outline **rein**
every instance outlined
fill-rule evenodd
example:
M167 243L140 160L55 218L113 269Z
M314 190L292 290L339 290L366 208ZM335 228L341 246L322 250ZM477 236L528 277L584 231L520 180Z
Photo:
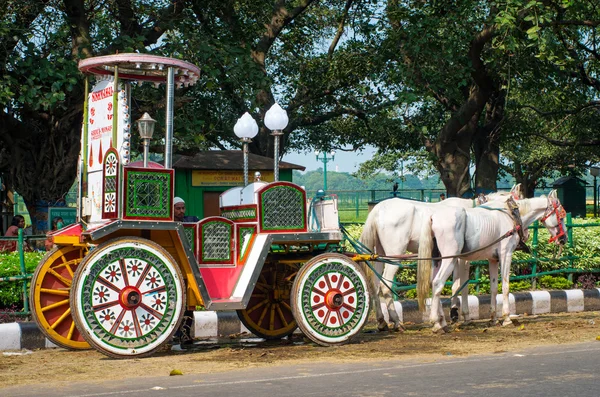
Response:
M360 261L384 261L387 263L395 265L400 265L395 262L399 262L409 260L433 260L431 261L453 258L460 258L486 249L511 236L519 231L520 226L516 226L491 243L481 248L457 255L437 257L427 258L418 258L416 254L409 254L385 256L381 256L374 253L367 247L362 244L351 237L343 226L340 227L342 231L348 240L358 253L351 257L353 260Z

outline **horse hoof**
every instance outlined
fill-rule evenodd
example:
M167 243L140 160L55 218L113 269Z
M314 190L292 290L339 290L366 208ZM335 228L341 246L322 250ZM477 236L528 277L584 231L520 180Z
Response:
M513 325L513 321L509 318L507 318L502 322L502 326L504 327L506 326Z
M393 329L394 332L402 333L407 329L401 324L397 324Z
M497 326L498 324L498 320L494 319L493 319L489 321L489 326Z
M378 323L378 331L382 332L386 332L389 331L389 327L388 323L384 321L385 322L382 322Z
M451 322L454 323L458 322L459 318L459 313L458 308L451 308L450 314Z
M435 325L432 329L432 332L436 334L442 334L450 332L448 326L443 326L443 327L439 325Z

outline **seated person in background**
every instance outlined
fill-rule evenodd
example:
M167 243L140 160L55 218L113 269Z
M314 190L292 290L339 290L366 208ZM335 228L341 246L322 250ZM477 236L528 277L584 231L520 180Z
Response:
M11 225L6 231L4 237L18 237L18 229L23 229L25 226L25 218L21 215L15 215L12 220ZM6 241L0 242L0 251L15 251L18 249L18 245L17 241ZM24 251L32 251L27 242L25 240L23 247Z
M446 196L445 197L445 193L441 193L439 197L440 197L440 201L441 201L445 200Z
M48 232L50 233L63 228L64 226L64 221L62 217L54 217L52 221L51 230ZM54 245L52 236L48 236L46 240L45 241L45 245L46 251L50 251L53 247Z
M175 197L173 201L174 205L174 220L180 222L197 222L200 220L195 216L185 216L186 209L184 200L179 197Z
M188 347L193 345L192 330L194 323L194 312L191 310L185 310L183 320L179 328L174 335L174 343L179 343L182 348ZM173 204L174 202L174 220L180 222L197 222L200 220L195 216L185 216L186 209L184 200L179 197L174 197Z

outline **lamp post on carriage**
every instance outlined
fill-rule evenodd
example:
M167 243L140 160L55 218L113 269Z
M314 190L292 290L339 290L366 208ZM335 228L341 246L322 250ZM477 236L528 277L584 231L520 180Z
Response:
M590 169L590 173L594 178L594 185L593 190L594 188L594 194L593 198L594 202L593 206L594 210L594 217L596 217L598 213L597 209L598 205L598 195L597 178L600 173L600 168L596 166L592 166Z
M151 139L152 139L156 120L152 119L148 113L144 113L142 117L139 119L137 121L140 137L143 142L143 167L147 169L149 157L149 147Z
M323 190L327 192L327 164L329 161L333 161L335 157L335 152L332 150L330 153L331 157L328 157L328 153L326 152L315 151L316 158L318 161L322 161L324 165L324 186Z
M244 178L244 186L248 186L248 143L257 135L258 131L258 126L256 122L248 112L247 112L239 118L234 127L234 132L241 141L243 146L243 156Z
M274 180L276 183L279 179L279 144L280 136L283 135L283 130L287 127L289 120L287 112L276 103L271 106L271 108L265 113L264 123L266 127L273 131L271 134L274 138Z

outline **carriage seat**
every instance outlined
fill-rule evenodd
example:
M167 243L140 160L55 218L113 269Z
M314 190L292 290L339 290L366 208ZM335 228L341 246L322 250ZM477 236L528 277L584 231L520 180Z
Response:
M260 190L260 189L265 186L269 183L260 181L258 182L254 182L249 184L241 190L241 205L257 204L256 192Z
M311 200L307 200L307 208L308 212L307 216L308 220L308 229L312 232L316 232L339 231L338 199L337 195L330 195L326 196L318 196Z
M230 189L229 189L222 193L219 197L219 202L220 208L228 207L233 206L239 206L241 203L241 199L242 191L243 187L235 187Z

